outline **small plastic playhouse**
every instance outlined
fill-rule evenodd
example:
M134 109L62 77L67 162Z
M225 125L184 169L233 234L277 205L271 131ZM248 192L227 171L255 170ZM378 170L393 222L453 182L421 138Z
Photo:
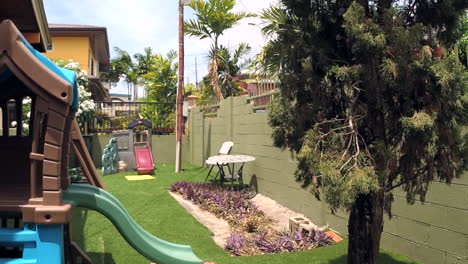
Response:
M120 202L109 193L103 190L104 186L95 168L81 135L75 115L79 103L75 73L58 67L44 56L32 48L11 21L7 20L0 23L0 107L2 115L0 142L0 166L2 170L0 178L0 263L33 263L40 264L91 263L90 258L71 240L70 223L73 209L78 206L97 211L109 218L129 244L145 257L160 264L174 264L203 263L193 252L191 247L167 242L153 236L143 229L133 220ZM81 164L89 184L71 184L68 172L68 162L70 149L75 152ZM23 102L25 98L32 100L28 123L22 126L25 108ZM11 128L12 120L17 122L16 128Z
M152 124L150 121L143 119L136 119L130 123L127 130L114 131L113 135L117 142L118 148L118 154L121 160L125 162L130 170L136 169L139 174L154 174L155 166L152 151ZM147 128L142 131L141 128Z

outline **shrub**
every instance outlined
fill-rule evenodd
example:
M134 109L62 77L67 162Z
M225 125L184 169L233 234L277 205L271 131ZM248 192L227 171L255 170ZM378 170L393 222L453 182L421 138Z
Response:
M261 220L257 219L256 221L271 222L271 219L265 217L261 211L248 199L249 193L230 190L225 187L208 183L178 182L171 186L171 191L181 194L186 199L191 201L195 204L200 205L201 208L208 211L225 220L232 225L238 225L246 220L255 221L249 217L255 216L258 218L262 218Z
M242 255L241 253L243 249L246 245L246 239L243 234L235 232L233 232L227 240L226 247L225 247L228 251L237 256L241 256Z

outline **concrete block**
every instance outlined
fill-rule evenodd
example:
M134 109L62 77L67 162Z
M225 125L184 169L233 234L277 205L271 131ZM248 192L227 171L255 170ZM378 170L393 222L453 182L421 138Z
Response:
M349 217L349 212L345 211L347 210L341 209L339 209L335 211L334 214L335 215L339 217L344 219L348 219ZM331 211L328 209L327 207L328 211Z
M281 165L281 161L277 159L266 157L260 156L256 156L256 160L254 161L256 166L262 168L272 170L277 172L281 172L282 168ZM251 154L255 156L253 153L247 152L245 152Z
M243 135L252 135L250 134L259 135L263 135L264 133L263 127L261 126L256 126L249 124L243 124L238 127L238 134Z
M432 248L438 249L452 254L458 256L467 258L467 244L468 242L466 234L455 232L437 227L431 226L430 231L430 237L429 246Z
M325 221L326 225L327 225L334 230L335 230L344 235L347 235L348 233L348 219L337 216L330 213L325 213Z
M452 180L452 184L458 184L468 186L468 171L466 171L458 178L456 178Z
M300 230L300 225L303 224L307 225L310 223L307 218L301 217L292 217L290 218L289 219L289 231L293 233L294 232L299 232Z
M437 182L433 182L431 185L426 197L426 202L428 202L440 205L444 205L452 207L455 207L468 210L468 186L460 185L450 185L443 183Z
M233 105L236 106L245 106L247 103L247 96L237 96L239 97L234 97L233 100Z
M307 234L313 233L311 232L318 230L318 226L314 224L313 223L308 221L309 222L300 223L299 225L298 232L299 232Z
M299 190L295 192L299 194L297 195L301 195L301 193L305 193L299 203L300 203L300 211L298 211L307 217L307 218L311 219L311 221L320 226L325 225L326 223L323 216L325 213L325 205L314 197L313 197L311 193L300 190Z
M392 214L395 216L399 216L404 218L426 223L433 225L440 226L445 226L447 222L447 207L435 204L429 203L423 203L417 202L413 205L408 204L405 198L399 196L395 196L395 200L392 206Z
M384 231L397 236L403 237L411 241L413 241L423 245L429 245L429 228L430 228L429 224L403 218L398 216L394 216L391 220L386 220L384 226Z
M251 124L259 126L266 124L268 124L268 118L266 114L262 114L256 113L255 114L251 114L242 116L240 116L235 120L237 121L241 124Z
M445 207L446 215L447 220L445 227L450 230L466 234L468 234L468 210L465 210L454 208Z
M289 159L287 160L285 160L282 165L282 169L281 171L286 174L294 175L295 172L297 168L297 161L293 161ZM284 158L282 159L284 160Z
M234 133L233 138L235 142L238 142L238 144L259 145L260 146L273 146L273 141L271 137L263 135L249 135L239 134L243 132L235 126L234 127Z
M284 160L285 155L287 158L287 153L286 153L279 148L270 146L255 145L247 144L243 144L245 147L245 151L246 151L253 154L251 155L254 155L271 158Z
M248 115L253 114L253 110L251 106L249 105L247 105L247 106L240 109L239 110L237 113L240 115Z
M439 264L445 262L445 257L446 253L442 251L404 239L404 238L383 232L381 239L381 247L388 250L394 251L414 259L422 263L427 264Z
M468 264L468 259L461 257L450 254L447 254L446 257L445 264Z
M272 135L273 134L273 130L268 124L264 124L263 128L264 134L268 135Z

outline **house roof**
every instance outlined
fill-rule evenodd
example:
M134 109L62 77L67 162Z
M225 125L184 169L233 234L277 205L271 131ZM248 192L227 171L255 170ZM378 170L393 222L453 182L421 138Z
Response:
M65 24L49 24L49 31L52 36L89 36L92 42L92 47L95 53L96 59L102 64L109 64L110 56L108 37L107 32L107 28L105 27L89 25Z
M71 31L85 31L102 30L106 30L106 27L97 26L91 25L69 24L49 24L49 29L52 31L60 31L64 30Z
M34 48L41 52L45 52L51 45L51 40L48 28L47 18L44 9L43 0L0 0L0 22L7 19L13 21L22 34L26 35L29 34L38 34L38 42L32 44Z

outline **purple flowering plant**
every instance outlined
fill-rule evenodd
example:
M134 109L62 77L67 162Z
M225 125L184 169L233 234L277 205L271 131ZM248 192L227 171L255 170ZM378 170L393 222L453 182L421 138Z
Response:
M171 186L171 191L180 194L186 199L206 210L227 221L232 228L232 232L226 242L225 249L233 255L238 256L246 256L253 255L307 250L318 247L328 246L333 244L332 238L320 230L316 230L309 233L303 233L277 232L271 225L274 220L266 216L263 213L250 199L251 195L245 192L233 190L227 187L207 183L185 182L177 182Z

